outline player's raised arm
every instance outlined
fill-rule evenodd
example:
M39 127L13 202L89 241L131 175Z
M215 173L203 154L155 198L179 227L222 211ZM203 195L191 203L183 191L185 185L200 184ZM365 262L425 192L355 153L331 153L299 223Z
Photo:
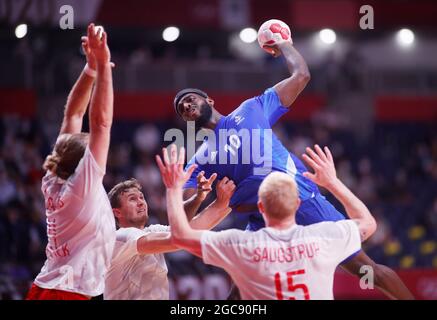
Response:
M288 69L291 75L274 86L277 93L283 106L288 107L295 101L297 97L306 86L310 79L310 73L307 65L304 59L293 45L290 33L289 28L284 22L277 20L271 20L264 23L260 28L258 35L259 41L264 50L276 57L283 55L286 61Z
M89 114L90 118L90 142L89 144L90 150L100 167L105 170L110 140L110 132L112 124L113 114L113 95L112 72L110 62L110 52L107 43L107 36L106 32L102 32L101 36L97 33L94 25L90 24L88 28L88 35L89 46L97 61L97 75L95 87L92 97Z
M286 61L288 69L291 75L274 86L283 106L288 107L295 101L297 97L306 86L310 79L310 73L304 59L291 43L287 42L284 42L277 45L278 49L280 50Z
M231 208L229 208L229 201L235 189L235 185L231 179L223 178L217 185L217 199L189 222L190 228L198 230L209 230L213 228L217 225L231 212ZM142 254L152 254L172 252L181 249L173 243L170 232L162 232L160 233L151 233L142 237L137 240L137 245L138 251Z
M170 148L170 156L168 156L166 148L163 151L163 160L157 155L157 162L165 185L167 189L167 198L166 196L168 214L171 230L171 239L173 244L194 254L201 257L201 247L200 240L203 231L193 229L189 223L183 207L183 187L185 183L190 177L197 166L193 165L185 172L183 166L185 154L185 149L181 147L178 158L176 146L172 145Z
M359 229L362 241L364 241L370 237L376 230L377 225L375 220L364 203L349 190L337 177L332 155L329 149L325 146L324 151L317 145L315 145L314 150L310 148L306 149L307 154L303 154L303 158L311 168L312 167L315 172L313 173L305 172L304 176L310 179L319 185L326 188L329 191L342 203L349 217L357 222Z
M63 120L60 131L60 134L68 133L71 134L80 133L82 129L83 120L91 95L93 85L96 75L97 62L89 47L88 37L82 37L82 47L86 56L87 63L84 68L69 94L65 107Z

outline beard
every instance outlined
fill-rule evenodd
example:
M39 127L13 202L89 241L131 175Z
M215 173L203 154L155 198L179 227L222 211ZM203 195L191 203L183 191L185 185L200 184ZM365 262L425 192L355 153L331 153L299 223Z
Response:
M135 226L143 228L147 225L149 219L148 215L144 215L144 216L137 217L129 219L128 221L130 226Z
M200 114L198 118L196 119L195 124L198 129L205 127L206 124L211 120L212 114L212 108L208 103L207 101L203 101L200 106Z

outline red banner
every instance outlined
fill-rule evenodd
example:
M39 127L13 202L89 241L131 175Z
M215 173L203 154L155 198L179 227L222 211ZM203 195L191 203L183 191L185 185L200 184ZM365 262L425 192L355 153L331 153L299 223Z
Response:
M416 269L414 270L399 270L397 273L418 301L419 300L437 300L437 269ZM360 286L360 279L341 270L336 273L334 284L335 299L388 299L378 289L374 288L372 289L368 287L363 290Z
M33 117L36 113L36 96L34 90L18 89L0 89L0 114L14 114L19 115L23 117Z
M135 120L156 120L173 118L175 115L173 104L174 96L176 92L152 93L121 93L119 92L115 94L114 114L116 119ZM312 114L322 108L325 104L325 97L321 95L303 95L297 99L291 108L290 112L284 115L283 119L303 121L309 120ZM260 92L244 93L226 94L222 93L208 92L210 96L215 102L215 106L220 113L229 114L245 100L261 93Z
M380 121L390 122L405 121L418 122L416 121L429 122L433 122L437 121L437 96L422 97L408 96L381 96L376 98L375 102L376 114L376 119Z
M159 27L172 25L181 26L208 27L219 27L219 9L218 0L208 0L160 1L128 0L119 1L117 0L107 0L103 1L97 17L97 22L104 25L123 26L136 26Z

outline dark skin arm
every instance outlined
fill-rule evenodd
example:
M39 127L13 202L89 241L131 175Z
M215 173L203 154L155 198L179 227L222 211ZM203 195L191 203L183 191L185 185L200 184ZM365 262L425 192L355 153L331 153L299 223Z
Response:
M280 99L282 105L289 108L310 80L310 73L307 65L305 61L298 51L294 47L292 43L288 41L285 41L270 47L272 50L271 54L276 57L283 55L287 64L288 69L291 75L274 86L275 89Z
M205 172L201 171L196 177L197 181L197 189L194 188L185 190L183 196L184 194L184 209L187 215L189 221L195 216L199 209L202 203L206 198L209 193L212 189L212 185L217 177L216 173L212 174L208 179L205 176Z
M194 188L184 189L183 195L184 203L183 202L184 207L188 220L190 220L195 216L199 209L201 204L205 198L202 199L202 196L198 196L197 189Z

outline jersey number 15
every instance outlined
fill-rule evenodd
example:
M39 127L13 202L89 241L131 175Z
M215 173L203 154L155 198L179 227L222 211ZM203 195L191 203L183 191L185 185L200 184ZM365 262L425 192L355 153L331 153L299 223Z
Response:
M291 271L286 273L287 284L289 293L290 292L294 292L299 289L303 291L304 297L305 300L309 300L310 296L308 288L305 284L294 284L293 280L293 276L298 275L305 274L305 270L303 269L299 269L301 270ZM276 273L274 278L276 291L276 296L278 300L284 300L284 296L282 290L281 279L282 281L280 272ZM291 296L287 298L290 300L296 300L296 298Z

